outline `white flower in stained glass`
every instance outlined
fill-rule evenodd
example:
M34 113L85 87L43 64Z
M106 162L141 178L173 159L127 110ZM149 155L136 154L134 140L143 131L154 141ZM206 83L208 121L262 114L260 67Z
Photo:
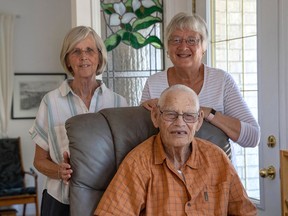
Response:
M115 3L113 6L114 9L116 13L111 14L110 19L110 26L117 26L121 24L121 23L125 24L129 23L132 19L136 17L136 15L135 14L130 12L126 13L126 8L123 2L119 2L121 3Z
M133 0L132 5L134 11L135 11L141 7L142 4L144 6L142 7L148 8L153 7L151 6L157 5L151 0Z

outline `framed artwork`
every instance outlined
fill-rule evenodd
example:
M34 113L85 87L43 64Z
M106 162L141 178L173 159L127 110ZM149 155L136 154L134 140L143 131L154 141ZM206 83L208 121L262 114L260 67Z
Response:
M12 119L34 119L38 110L41 101L44 95L48 92L59 87L62 82L67 78L67 74L63 73L15 73L14 80L14 88L12 104Z

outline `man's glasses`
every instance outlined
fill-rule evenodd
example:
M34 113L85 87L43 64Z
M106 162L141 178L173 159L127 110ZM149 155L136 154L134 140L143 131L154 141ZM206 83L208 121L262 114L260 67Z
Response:
M83 54L84 53L88 56L93 56L98 52L93 49L88 47L86 50L84 50L77 48L73 49L70 53L72 55L77 57L81 57Z
M159 107L158 106L161 115L162 117L165 121L174 122L181 115L184 121L184 122L189 123L194 123L198 120L199 116L199 113L185 113L181 114L174 111L161 111Z
M170 39L169 40L169 44L174 45L178 45L182 44L183 41L185 41L188 46L195 46L199 44L200 40L199 38L189 37L186 39L184 39L180 37L174 37Z

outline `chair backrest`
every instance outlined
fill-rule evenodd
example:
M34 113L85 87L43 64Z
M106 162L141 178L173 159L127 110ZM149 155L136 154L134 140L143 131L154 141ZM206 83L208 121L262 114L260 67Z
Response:
M0 185L0 196L2 195L6 195L8 190L15 188L23 188L24 186L24 173L22 163L20 144L20 138L8 138L4 139L0 139L0 180L1 178Z
M31 203L35 203L35 215L38 216L39 214L38 204L37 185L37 175L31 167L30 172L24 170L22 161L21 152L21 148L20 137L18 138L14 138L0 139L0 207L9 206L20 204L23 204L23 216L26 212L26 205ZM30 178L34 179L34 186L25 187L25 176L30 176Z
M154 127L150 117L150 112L142 107L122 107L120 108L110 108L104 109L96 113L91 113L74 116L66 121L66 128L69 141L70 156L70 160L73 171L72 177L70 183L70 204L71 216L86 215L92 215L105 190L113 177L119 165L129 151L152 135L158 133L158 129ZM197 135L202 138L207 138L223 148L229 144L228 137L219 129L208 123L204 123Z

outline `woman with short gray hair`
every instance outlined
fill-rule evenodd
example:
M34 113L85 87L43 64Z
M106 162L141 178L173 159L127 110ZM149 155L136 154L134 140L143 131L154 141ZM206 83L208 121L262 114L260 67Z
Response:
M125 98L115 93L106 87L102 80L96 79L96 75L102 74L107 64L107 53L103 41L91 27L83 26L77 26L69 31L64 39L60 56L61 63L66 73L72 77L65 80L58 88L47 93L42 100L34 123L29 132L35 144L35 148L34 165L36 169L47 177L45 186L42 197L41 212L41 216L70 216L69 203L69 181L73 172L69 163L69 143L65 127L65 121L70 117L81 114L96 112L103 108L128 106Z
M224 131L231 140L243 147L256 147L260 141L260 128L243 98L242 94L232 76L228 73L220 69L210 67L201 62L207 49L208 37L208 31L205 21L197 14L179 13L173 17L166 29L165 38L165 46L168 56L173 64L167 71L163 71L150 76L147 80L142 93L141 104L148 109L150 109L157 104L157 100L163 90L170 86L177 84L183 84L193 89L198 94L201 108L204 112L204 116L205 120ZM236 166L235 156L232 148L232 162ZM227 155L231 155L231 151L226 151Z

